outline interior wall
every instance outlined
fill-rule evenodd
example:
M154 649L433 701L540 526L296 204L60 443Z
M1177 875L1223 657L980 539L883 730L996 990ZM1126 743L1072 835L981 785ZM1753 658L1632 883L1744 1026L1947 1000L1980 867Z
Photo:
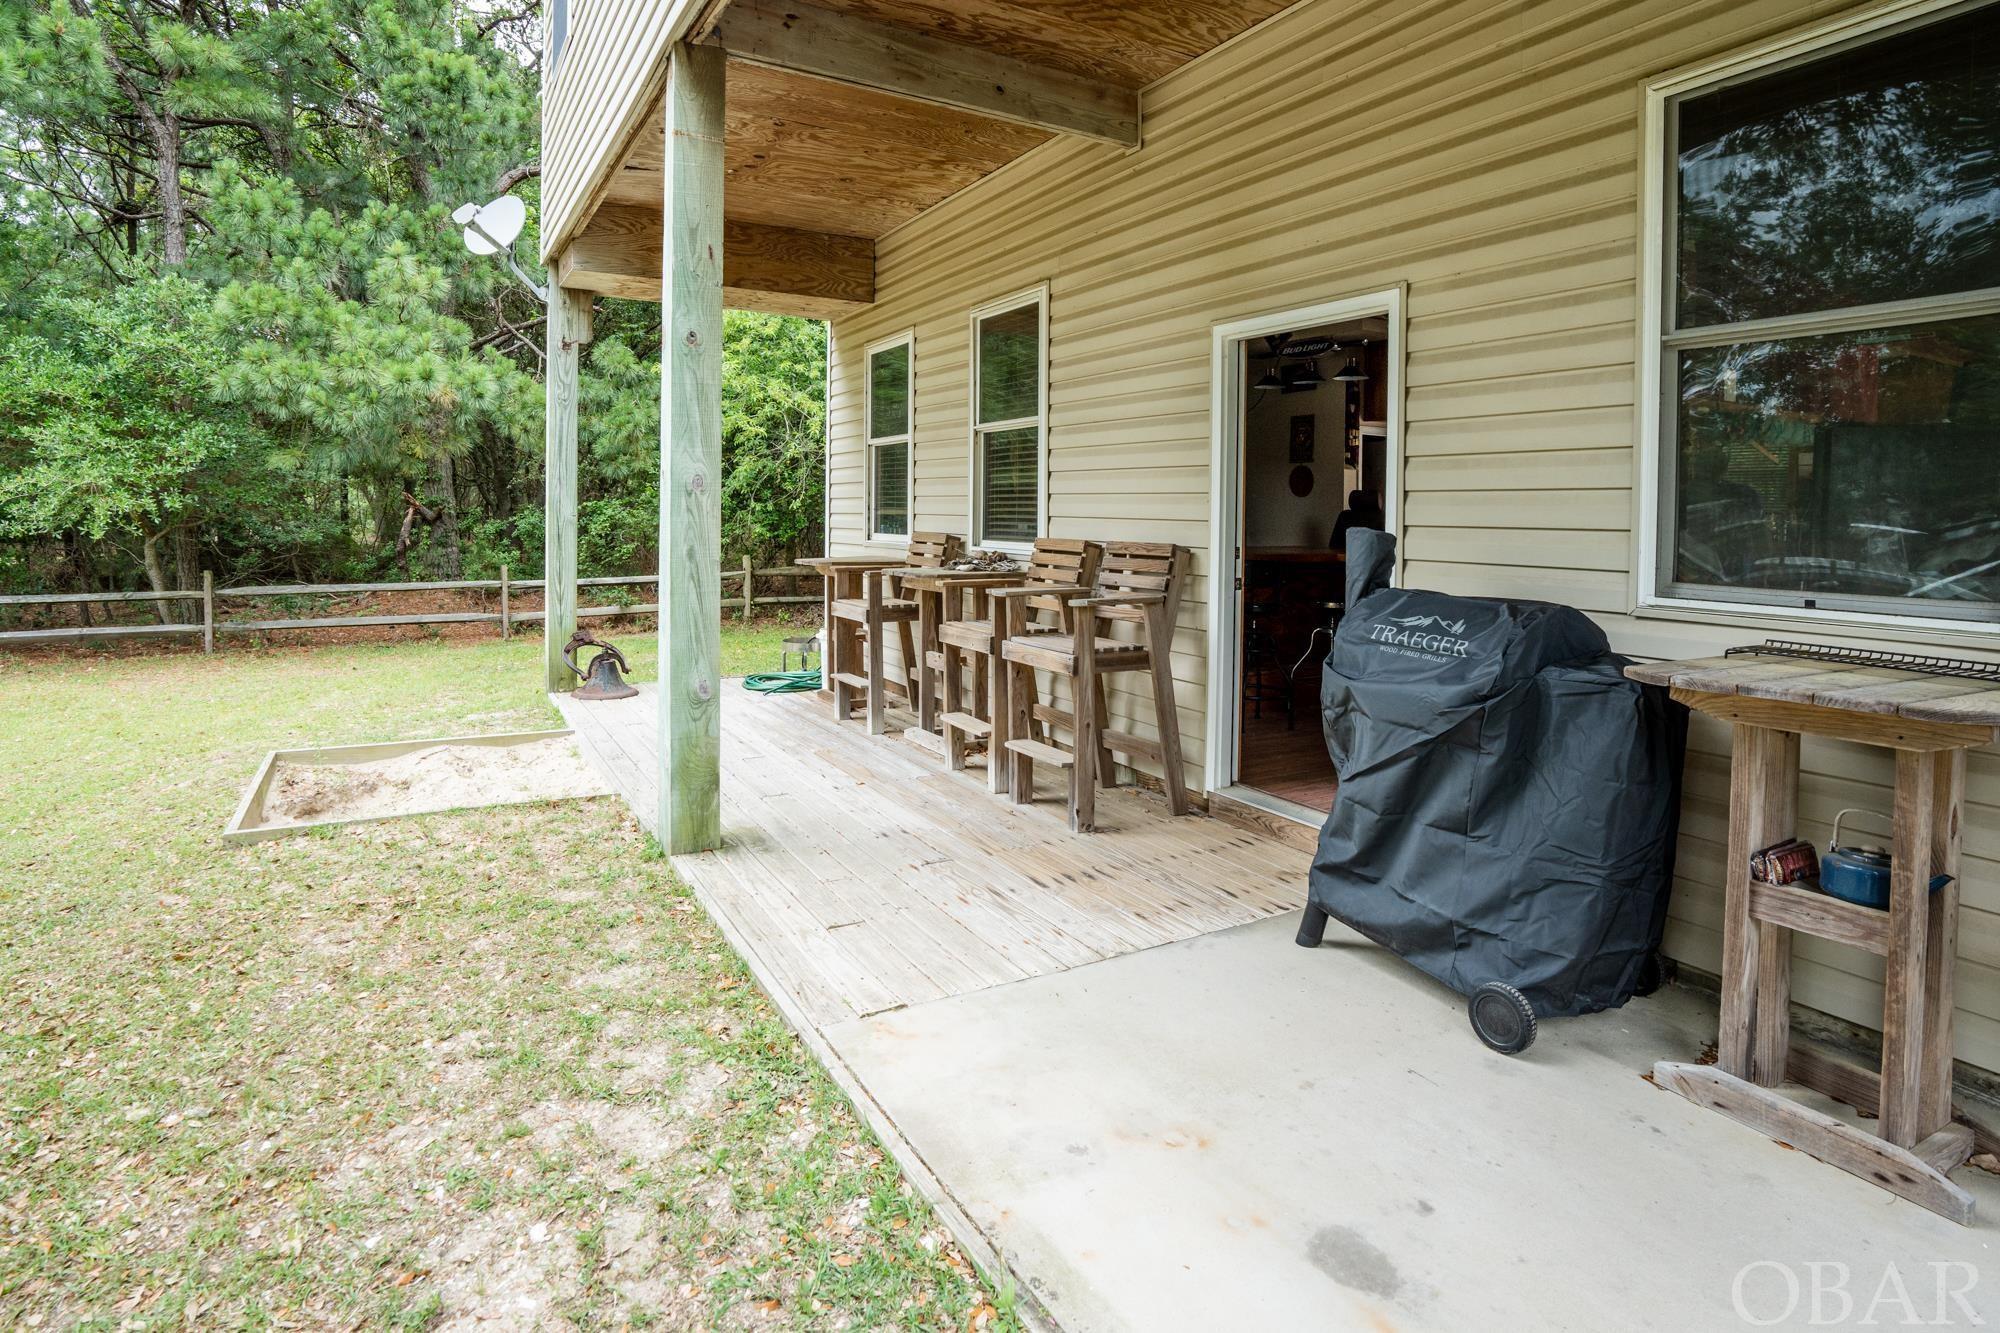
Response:
M1244 542L1250 547L1325 546L1357 473L1345 467L1345 403L1349 385L1329 380L1309 390L1247 389L1244 440ZM1303 498L1294 495L1289 482L1293 467L1290 452L1293 417L1305 415L1314 417L1313 490ZM1333 373L1325 363L1338 357L1322 358L1322 373Z

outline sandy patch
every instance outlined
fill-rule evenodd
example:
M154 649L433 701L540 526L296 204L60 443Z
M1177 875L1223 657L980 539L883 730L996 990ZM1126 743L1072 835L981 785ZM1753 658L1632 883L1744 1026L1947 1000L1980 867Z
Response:
M268 826L389 816L609 794L609 785L586 765L571 737L560 736L505 746L448 744L429 747L391 758L357 763L298 764L280 760L264 800L264 824Z
M576 1148L588 1151L590 1144L572 1142L582 1137L595 1140L595 1145L619 1160L645 1167L667 1160L687 1140L686 1130L655 1110L642 1106L618 1106L572 1098L555 1098L528 1107L519 1117L530 1129L530 1143L543 1152L554 1153Z
M538 1218L520 1209L504 1209L470 1219L456 1233L439 1238L426 1264L444 1304L437 1330L505 1328L571 1327L558 1311L581 1294L583 1265L577 1248L574 1223Z

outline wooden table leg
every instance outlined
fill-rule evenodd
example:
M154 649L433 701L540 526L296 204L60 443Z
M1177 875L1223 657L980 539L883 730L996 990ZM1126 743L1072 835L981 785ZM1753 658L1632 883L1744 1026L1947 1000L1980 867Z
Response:
M870 571L863 576L867 609L865 627L867 654L866 720L869 735L886 734L886 709L885 690L887 649L883 611L883 577L880 571Z
M1731 813L1726 865L1721 1004L1717 1064L1726 1072L1771 1087L1782 1081L1789 1044L1790 931L1757 921L1749 912L1751 854L1794 833L1799 747L1798 734L1736 723L1732 736Z
M947 646L941 649L941 709L945 714L967 711L969 706L965 698L962 659L958 648ZM964 733L954 726L945 726L940 719L947 769L960 772L965 766L966 743Z
M995 683L995 699L1003 701L1008 711L1004 732L1012 739L1032 739L1034 735L1034 707L1038 698L1038 686L1033 668L1002 659L995 660L993 670L1007 674L1007 681ZM1006 790L1014 804L1029 804L1034 796L1033 761L1028 755L1007 751L999 755L1007 764ZM1025 632L1028 611L1019 598L1006 598L1006 637L1015 637ZM995 720L996 737L1001 724Z
M1069 810L1070 829L1074 832L1087 832L1093 829L1098 770L1099 734L1096 727L1096 698L1103 685L1096 668L1094 611L1087 608L1078 615L1078 629L1072 637L1074 648L1071 694L1073 712Z
M938 731L936 697L928 655L939 647L938 630L941 615L943 592L921 589L917 594L918 610L918 635L915 647L916 703L919 730L932 733Z
M1926 1022L1918 1129L1926 1136L1950 1124L1953 1068L1954 966L1956 960L1963 802L1967 752L1961 749L1936 753L1933 800L1931 873L1951 876L1948 883L1930 895L1925 966L1925 1002Z
M840 674L853 669L854 655L850 649L850 631L845 621L834 618L834 604L842 595L847 580L836 567L826 571L826 591L824 595L824 617L820 622L820 631L826 638L820 644L820 684L830 688L834 705L834 721L848 721L848 688L840 682Z
M1002 648L1008 632L1008 619L1013 599L987 598L988 621L991 631L987 653L975 660L984 665L989 731L987 753L989 791L997 795L1011 793L1011 754L1005 746L1012 733L1011 687L1013 679L1012 666L1002 658ZM980 682L976 668L974 688L979 689Z
M1929 893L1937 765L1933 753L1897 750L1888 945L1885 963L1882 1081L1880 1135L1891 1144L1908 1148L1923 1137L1921 1107L1924 1084L1928 937L1930 929Z

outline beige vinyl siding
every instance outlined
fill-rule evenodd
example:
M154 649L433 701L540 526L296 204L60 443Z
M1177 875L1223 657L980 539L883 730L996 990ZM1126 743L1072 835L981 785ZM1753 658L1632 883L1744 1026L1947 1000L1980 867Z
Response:
M1176 629L1174 661L1190 783L1203 785L1210 578L1211 328L1221 322L1406 285L1403 582L1456 592L1560 598L1592 612L1633 656L1691 656L1787 630L1782 623L1729 616L1635 616L1637 226L1643 86L1663 74L1862 7L1742 0L1554 0L1497 7L1475 0L1398 0L1373 6L1311 0L1146 91L1143 150L1052 141L886 237L878 244L877 305L834 325L830 515L835 552L866 551L859 428L861 346L905 326L916 329L915 526L966 532L969 515L968 311L1039 282L1050 284L1049 532L1058 536L1171 540L1195 547L1195 575ZM1961 1058L2000 1071L2000 755L1984 749L1971 757L1957 1038ZM1684 838L1668 935L1669 951L1699 969L1718 968L1727 734L1699 722L1692 739ZM1889 808L1887 760L1859 747L1807 742L1802 833L1822 842L1840 804ZM1833 944L1799 943L1794 994L1800 1002L1869 1026L1880 1024L1880 960ZM1127 726L1149 733L1152 711L1129 680L1116 682L1112 705ZM1979 641L1938 639L1948 652Z
M591 186L611 171L661 86L662 58L670 37L684 21L689 0L571 0L567 33L555 79L544 88L542 110L541 257L546 264L592 205Z

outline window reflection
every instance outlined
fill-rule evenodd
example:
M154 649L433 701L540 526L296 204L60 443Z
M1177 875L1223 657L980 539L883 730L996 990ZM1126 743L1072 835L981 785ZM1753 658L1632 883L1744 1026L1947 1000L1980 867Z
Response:
M1041 364L1041 316L1039 304L1033 303L979 321L979 420L981 424L1033 417L1039 411Z
M1990 616L2000 601L2000 315L1975 319L1691 350L1679 354L1676 581L1821 596L1922 600L1931 614Z
M1685 328L2000 286L2000 4L1990 6L1679 103L1676 324Z
M871 439L901 436L910 433L909 408L909 346L905 344L876 352L870 359L869 434Z

